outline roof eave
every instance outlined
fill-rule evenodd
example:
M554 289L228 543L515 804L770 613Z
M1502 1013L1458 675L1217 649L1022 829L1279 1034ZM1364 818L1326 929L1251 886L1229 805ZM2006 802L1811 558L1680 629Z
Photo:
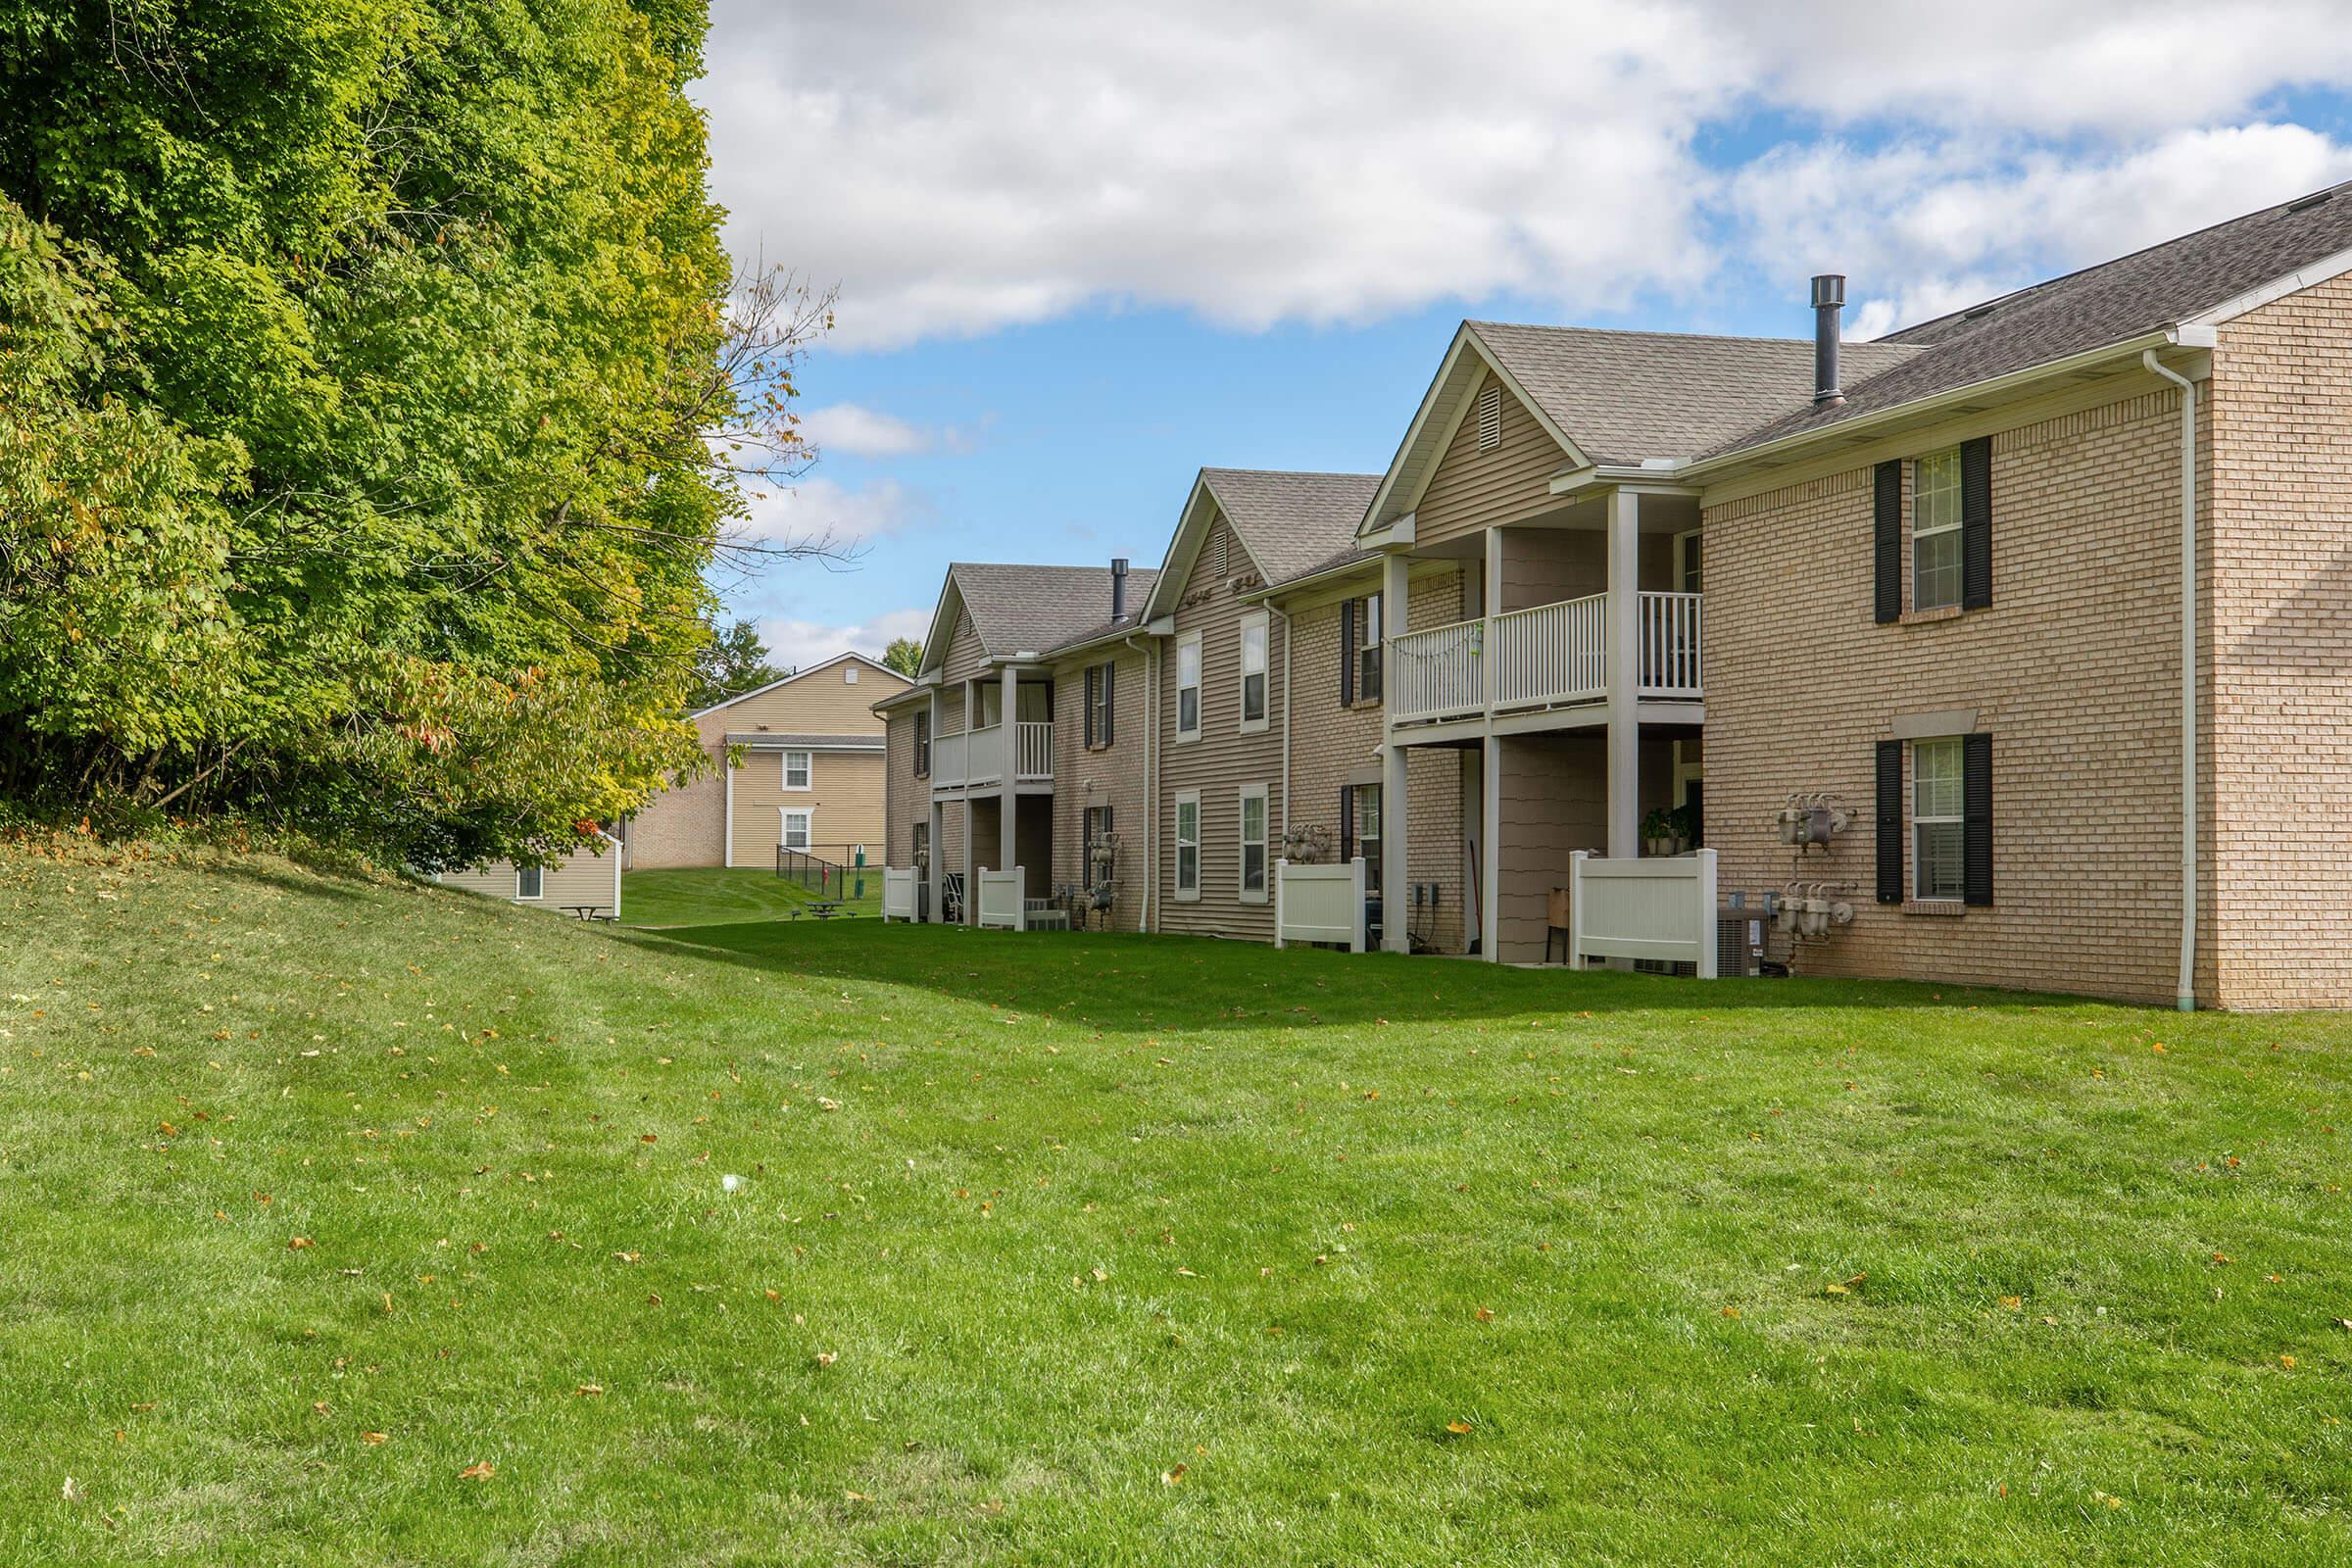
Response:
M2191 321L2165 325L2122 340L1892 405L1748 447L1741 447L1683 464L1666 475L1670 482L1690 484L1735 468L1769 464L1813 445L1834 440L1850 441L1895 423L1914 421L1959 405L2007 394L2049 377L2068 374L2113 360L2136 357L2147 349L2171 346L2211 348L2215 335L2212 326Z

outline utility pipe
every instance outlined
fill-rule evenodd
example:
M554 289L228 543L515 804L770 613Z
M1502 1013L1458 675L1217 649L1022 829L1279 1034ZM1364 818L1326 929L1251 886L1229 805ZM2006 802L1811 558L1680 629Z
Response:
M2154 349L2141 353L2145 368L2181 388L2180 512L2181 515L2180 647L2182 667L2180 699L2181 750L2181 914L2176 1006L2181 1012L2193 1011L2198 892L2198 834L2196 661L2197 656L2196 399L2194 382L2160 364Z
M1284 632L1283 649L1284 675L1283 692L1284 722L1282 735L1281 791L1283 808L1282 836L1288 836L1292 787L1292 703L1291 698L1292 641L1293 627L1291 618L1285 611L1269 602L1267 608L1271 615L1281 620Z

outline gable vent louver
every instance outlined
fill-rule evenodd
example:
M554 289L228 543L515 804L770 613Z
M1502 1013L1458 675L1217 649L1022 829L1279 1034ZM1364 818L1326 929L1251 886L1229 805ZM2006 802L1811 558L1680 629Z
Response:
M1482 452L1492 450L1498 446L1501 438L1501 387L1490 383L1479 395L1477 402L1478 450Z

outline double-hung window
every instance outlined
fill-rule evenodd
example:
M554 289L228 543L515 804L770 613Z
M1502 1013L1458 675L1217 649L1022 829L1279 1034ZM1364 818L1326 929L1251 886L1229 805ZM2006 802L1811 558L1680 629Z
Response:
M1198 739L1200 732L1201 665L1201 638L1198 632L1185 635L1177 644L1177 737L1182 740Z
M808 808L782 808L780 841L784 848L805 852L810 847L811 835L812 810Z
M1957 737L1915 741L1912 750L1913 783L1912 821L1915 874L1914 897L1924 901L1959 901L1965 893L1966 844L1963 742Z
M1912 529L1913 610L1928 610L1958 606L1962 600L1962 461L1959 447L1921 458L1915 463Z
M1174 867L1174 898L1179 901L1197 901L1200 896L1200 797L1197 791L1179 792L1175 798Z
M1361 601L1362 611L1360 641L1356 653L1358 664L1355 694L1358 701L1378 701L1383 695L1383 667L1384 607L1382 594L1373 594Z
M1107 662L1087 667L1085 673L1085 742L1091 748L1110 745L1113 740L1113 693L1115 662Z
M1377 892L1381 885L1381 839L1382 790L1380 785L1354 785L1343 790L1341 860L1346 861L1360 855L1365 859L1365 884L1368 892Z
M931 772L931 740L930 713L926 709L915 712L913 716L913 730L914 775L919 778L929 776Z
M1262 903L1267 901L1268 793L1264 785L1243 786L1239 796L1240 851L1240 876L1239 901L1245 903Z
M520 900L538 900L543 898L543 868L535 866L517 867L515 899Z
M1245 615L1240 622L1241 726L1243 732L1263 731L1268 725L1269 614L1260 610Z
M804 792L811 788L812 755L809 751L785 751L783 755L783 789Z

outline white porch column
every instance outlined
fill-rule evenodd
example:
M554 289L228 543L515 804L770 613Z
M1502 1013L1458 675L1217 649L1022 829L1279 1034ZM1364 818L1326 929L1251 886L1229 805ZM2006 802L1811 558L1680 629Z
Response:
M916 787L926 799L926 819L928 823L928 850L924 871L926 892L924 919L928 924L942 921L942 885L945 871L944 851L944 810L936 797L931 775L916 779ZM926 725L935 769L940 736L940 707L938 690L935 685L928 696Z
M1484 738L1481 764L1482 820L1480 872L1481 886L1476 894L1481 900L1481 953L1488 961L1500 962L1499 901L1500 865L1502 857L1500 811L1500 774L1501 739L1490 731Z
M1001 789L1001 867L1008 868L1021 863L1016 838L1017 787L1018 770L1017 670L1008 664L1002 673L1002 715L999 735L1004 760ZM1024 887L1020 896L1027 897Z
M1606 749L1606 847L1610 858L1628 858L1639 855L1639 590L1638 586L1639 496L1622 488L1611 492L1607 500L1605 654L1607 726Z
M1408 879L1408 828L1410 817L1406 748L1384 743L1381 808L1381 888L1383 903L1383 951L1409 954L1410 889ZM1390 553L1383 562L1383 718L1386 723L1385 694L1391 672L1385 665L1386 650L1395 636L1409 628L1409 559L1401 553Z
M972 806L968 791L962 799L962 847L961 865L964 890L961 912L961 923L977 926L978 888L974 874L974 842ZM968 749L969 721L967 709L967 745Z

